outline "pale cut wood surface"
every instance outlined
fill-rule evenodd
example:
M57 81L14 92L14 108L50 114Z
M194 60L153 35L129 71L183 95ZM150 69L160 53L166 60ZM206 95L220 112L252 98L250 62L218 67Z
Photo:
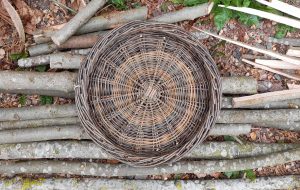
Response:
M293 57L285 55L272 51L266 49L260 48L241 42L224 37L210 32L199 29L195 27L192 27L195 29L202 32L214 37L218 38L219 39L224 40L228 42L245 48L250 49L254 51L262 53L278 59L280 59L287 62L292 63L296 65L300 65L300 59Z
M259 94L252 95L248 96L233 98L233 106L234 108L238 108L248 106L258 105L259 104L272 102L276 101L280 101L293 99L300 98L300 89L292 89L294 90L289 90L277 91Z
M296 80L300 80L300 76L298 75L291 74L275 69L269 68L271 67L264 66L248 60L244 59L242 59L242 61L251 65L257 68L258 68L271 72L284 76L288 78Z
M300 65L296 65L291 63L279 60L273 60L259 59L255 59L255 63L259 63L258 64L266 66L274 69L278 69L293 70L298 70L300 69Z

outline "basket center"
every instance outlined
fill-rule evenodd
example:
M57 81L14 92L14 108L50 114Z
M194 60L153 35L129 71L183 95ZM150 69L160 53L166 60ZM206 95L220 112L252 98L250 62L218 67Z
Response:
M144 94L144 98L147 99L148 99L152 100L157 98L157 88L152 85L154 84L152 84L148 85L145 89L146 89Z

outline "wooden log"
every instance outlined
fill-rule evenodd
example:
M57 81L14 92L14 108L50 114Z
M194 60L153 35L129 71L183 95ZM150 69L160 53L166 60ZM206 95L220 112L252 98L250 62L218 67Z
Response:
M280 101L274 102L265 103L261 103L251 106L241 106L241 108L252 109L296 109L300 108L300 98L296 99L293 99ZM232 101L233 97L222 97L222 108L229 109L229 108L233 108L233 104Z
M56 56L50 56L50 68L56 68L73 69L77 69L79 68L81 63L85 58L85 56L81 55L74 55L66 53L58 53L54 55Z
M119 12L115 12L91 18L88 22L81 27L79 29L76 33L77 35L89 33L104 30L111 29L122 24L132 21L137 20L146 20L147 18L147 14L148 10L146 6L145 6L138 8ZM51 37L57 29L58 30L60 29L65 25L64 24L53 27L49 29L45 29L41 31L37 32L38 33L34 35L34 39L39 38Z
M68 53L55 53L53 54L44 55L33 57L27 58L23 58L18 60L18 66L21 67L30 67L40 65L45 65L50 64L50 68L62 68L62 65L68 65L68 68L66 69L71 69L75 67L77 69L78 66L80 66L80 63L84 60L85 56L81 55L75 55Z
M77 36L73 36L63 44L59 46L56 45L52 43L48 43L48 41L49 37L40 37L39 41L45 41L46 43L36 45L28 47L28 51L31 56L35 56L39 55L48 54L53 52L56 50L72 49L74 48L78 49L79 48L89 48L93 46L107 31L100 31L98 32L90 33ZM201 32L191 32L200 40L208 38L208 35Z
M47 72L39 72L17 71L0 71L0 92L5 93L30 94L29 95L33 94L63 97L74 98L75 95L74 90L74 83L77 77L77 73L67 72L51 73Z
M91 48L88 48L84 49L73 49L65 53L69 53L73 55L87 55L91 50Z
M0 108L0 121L13 121L26 120L45 119L62 118L69 117L73 117L77 116L77 112L76 108L74 104L68 104L66 105L57 105L37 106L31 107L11 108Z
M252 125L255 127L260 127L275 128L283 130L296 131L300 131L300 121L276 121L270 122L271 121L267 122L255 123Z
M26 184L30 184L30 189L35 190L41 189L46 190L60 189L83 190L91 190L108 189L106 190L115 189L124 189L145 190L143 189L152 190L171 190L175 189L186 190L205 190L209 189L220 190L246 190L285 189L298 189L300 186L300 177L296 175L294 176L288 176L258 177L253 181L242 179L208 180L175 180L177 181L169 180L168 181L162 180L140 180L116 179L90 178L86 177L82 178L55 178L37 179L16 177L11 179L0 179L0 189L22 189Z
M217 123L228 123L226 124L233 123L261 123L265 122L288 121L300 121L300 110L298 109L274 109L272 110L222 110L217 120Z
M0 145L1 152L0 157L1 160L17 160L52 159L99 159L113 159L113 158L92 141L83 140L79 141L69 140L60 140L56 141L51 141L35 142L12 144L4 144ZM247 157L251 157L275 153L292 149L299 148L300 144L288 144L278 143L274 144L252 143L246 143L242 145L238 143L228 141L230 142L206 142L193 149L191 153L188 154L183 158L188 159L233 159Z
M300 75L290 74L286 72L280 70L269 68L271 67L267 67L256 63L245 59L242 59L242 61L255 67L261 69L271 72L278 74L291 79L296 80L300 80Z
M152 21L167 23L174 23L186 20L193 20L199 17L205 16L209 14L211 11L214 5L214 3L204 3L199 5L190 7L185 7L177 11L167 13L160 16L155 17L150 19Z
M77 30L87 22L100 8L102 8L107 1L108 0L91 0L87 5L87 6L83 8L67 23L60 29L54 33L51 37L51 38L56 45L60 45L64 43L70 37L75 34Z
M90 139L84 130L84 128L79 124L75 125L57 126L50 126L34 128L26 128L20 129L4 130L0 131L0 144L13 143L32 142L49 140L68 139L74 139L78 140L85 139ZM230 135L235 136L245 134L249 134L251 130L251 125L247 124L247 125L244 124L240 125L234 124L229 125L216 125L212 131L210 131L209 135L215 135L213 136L222 135ZM227 129L229 131L226 131L226 127Z
M10 130L6 130L0 131L0 144L18 143L25 142L29 142L44 141L53 140L74 139L78 140L85 139L89 139L89 138L85 132L83 127L81 127L77 125L69 125L65 126L51 126L47 127L29 128L18 130L20 129Z
M286 38L278 39L273 37L269 37L268 40L268 42L275 43L284 44L282 45L296 46L300 46L300 39L294 38Z
M53 52L57 50L72 49L89 48L93 46L106 32L100 31L102 32L98 32L86 34L78 36L73 36L64 43L60 45L59 46L53 43L49 42L47 42L48 37L45 37L44 41L46 41L46 43L44 43L28 47L28 51L30 56L34 56L52 53Z
M40 44L28 47L28 49L27 49L30 56L36 56L40 55L47 54L54 52L56 49L57 51L58 46L55 44L50 42L48 43Z
M300 98L300 89L294 89L292 90L287 90L271 92L258 94L247 96L233 98L232 103L233 101L233 108L239 108L244 107L251 106L273 102L283 101L287 100Z
M115 176L134 176L157 175L171 174L190 173L197 173L208 174L218 172L238 171L263 167L272 166L280 164L284 164L290 162L300 160L300 148L285 151L261 156L228 160L217 160L209 161L211 160L199 161L181 161L174 163L171 165L162 165L144 168L142 167L133 167L126 164L114 164L116 165L91 162L65 161L58 161L50 160L46 161L42 160L24 161L19 161L15 162L9 161L0 161L0 173L4 175L10 175L30 173L31 174L65 174L87 176L106 176L110 177Z
M299 57L300 57L300 47L290 47L287 52L286 54L290 56Z
M262 0L256 0L256 1L269 7L271 7L285 13L300 19L300 8L293 6L287 3L283 2L279 0L273 0L269 2L270 1Z
M299 70L300 70L300 66L298 65L297 65L283 61L279 60L273 60L259 59L255 59L255 63L275 69L294 70L292 69Z
M205 33L209 35L228 42L245 48L250 49L257 52L265 54L269 56L276 57L274 58L280 59L284 61L298 65L300 65L300 59L285 55L274 52L270 50L265 49L256 47L251 45L249 45L245 43L230 39L207 31L201 30L195 27L193 27L194 29Z
M41 65L48 65L50 62L50 55L47 55L43 56L39 56L27 58L22 58L18 60L18 66L21 67L29 67Z
M19 72L11 71L0 71L0 92L7 93L33 94L34 94L65 97L74 98L74 82L76 79L77 75L76 73L68 72L53 73L45 72L46 73L37 72L17 71ZM249 77L222 77L222 92L225 94L253 94L257 93L257 88L258 88L256 79Z
M257 92L257 80L253 78L249 77L223 77L222 80L222 93L225 94L256 94Z
M57 118L39 119L24 120L16 121L1 121L0 124L0 130L17 129L30 128L46 126L50 126L67 125L77 124L80 123L79 118L77 117L63 117L61 118ZM5 109L4 112L6 111Z
M237 7L229 6L219 5L217 6L222 7L237 11L253 15L258 16L262 18L263 18L275 21L276 22L291 26L295 28L300 29L300 21L296 19L293 19L288 17L282 16L275 14L259 10L251 8L245 7Z

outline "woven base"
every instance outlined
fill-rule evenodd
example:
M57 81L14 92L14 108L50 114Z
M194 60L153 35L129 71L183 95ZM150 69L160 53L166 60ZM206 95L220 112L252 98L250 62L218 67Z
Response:
M174 25L134 21L116 29L108 34L96 44L80 68L76 91L76 103L79 113L79 117L88 133L95 142L117 159L134 166L151 166L170 161L176 161L186 154L196 145L205 139L220 109L220 78L215 65L207 50L199 43L195 37Z

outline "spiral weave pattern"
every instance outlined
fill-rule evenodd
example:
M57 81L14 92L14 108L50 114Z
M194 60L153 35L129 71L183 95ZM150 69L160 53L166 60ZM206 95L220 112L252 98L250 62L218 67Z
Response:
M78 76L76 92L76 103L82 125L93 140L116 159L134 166L152 166L167 162L174 162L182 157L205 139L219 112L221 95L220 78L215 64L206 48L202 46L194 36L174 25L149 22L134 21L113 30L96 43L90 53L82 64Z

